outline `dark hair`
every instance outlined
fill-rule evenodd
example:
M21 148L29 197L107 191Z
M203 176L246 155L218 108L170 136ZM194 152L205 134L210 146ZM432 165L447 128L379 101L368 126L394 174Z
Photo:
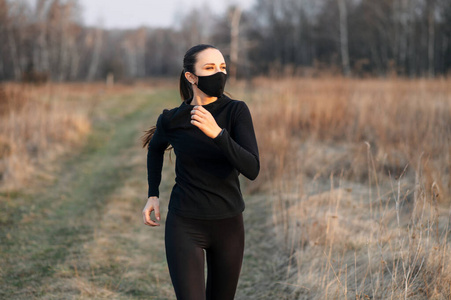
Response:
M204 44L199 44L192 47L185 53L183 61L183 69L180 76L179 90L182 101L189 99L193 96L193 92L192 87L188 80L187 80L185 76L185 72L190 72L194 74L194 66L197 60L197 54L206 49L211 48L218 49L212 45ZM143 148L145 148L149 143L156 129L156 126L152 126L147 130L143 132L145 132L141 139L143 143ZM167 149L171 149L170 145Z
M185 54L183 61L183 69L180 76L180 81L179 88L180 94L182 101L189 99L193 96L193 92L192 87L190 83L185 76L185 72L195 73L194 66L197 60L197 54L206 49L211 48L218 49L212 45L204 44L200 44L195 46L194 46L188 50Z

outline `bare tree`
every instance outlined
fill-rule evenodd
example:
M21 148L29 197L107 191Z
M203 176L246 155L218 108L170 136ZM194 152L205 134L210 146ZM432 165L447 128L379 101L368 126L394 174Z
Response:
M6 57L6 55L5 54L7 50L5 46L6 36L6 31L8 19L8 4L6 0L0 0L0 41L1 39L0 48L0 79L3 78L7 76L6 72L6 68L4 62L4 57Z
M35 17L37 30L36 37L37 40L36 45L33 49L33 64L37 71L50 71L50 65L48 49L47 40L46 38L47 34L46 9L47 0L38 0L36 6Z
M180 17L178 27L166 28L137 28L125 30L104 30L100 28L83 26L80 21L80 9L77 0L35 0L36 5L32 7L29 0L0 0L0 80L20 80L24 72L48 72L54 80L60 81L82 79L89 81L102 78L112 71L118 80L125 73L130 77L173 75L180 72L179 58L191 45L214 42L230 59L230 79L246 74L291 74L304 72L304 67L333 67L340 64L344 76L350 76L352 68L361 74L368 73L384 76L394 68L399 74L412 76L448 74L451 67L451 7L448 0L319 0L315 1L299 0L257 0L252 10L244 11L237 7L231 7L227 14L217 15L207 8L195 9Z
M88 71L87 76L87 80L89 81L93 80L95 76L99 66L100 58L101 52L100 54L102 43L102 30L99 28L95 28L88 33L86 37L85 42L92 50L91 60L90 62Z
M230 18L231 28L231 32L230 55L230 60L231 64L230 69L230 77L232 81L236 81L237 66L238 62L239 42L239 28L241 16L241 10L239 6L235 6L231 11Z
M9 3L5 0L0 0L0 10L7 14L4 18L4 33L10 56L14 79L18 80L21 78L22 70L23 70L21 62L18 41L22 33L18 27L18 21L25 18L23 11L23 3Z
M145 28L141 27L140 29L131 31L127 33L122 42L122 48L124 52L126 59L128 67L128 77L141 77L145 76L145 65L146 67L145 58L147 33Z
M428 73L429 77L433 77L434 75L434 53L435 49L434 45L435 41L435 0L427 0L427 17L428 23L427 21L428 27Z
M340 29L340 45L342 64L344 74L347 78L350 74L349 56L348 45L348 38L347 15L347 10L345 0L337 0L338 2L340 21L339 27Z

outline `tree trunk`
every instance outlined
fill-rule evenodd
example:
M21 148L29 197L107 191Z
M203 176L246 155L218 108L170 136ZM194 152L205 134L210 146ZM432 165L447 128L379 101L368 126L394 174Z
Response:
M347 10L345 0L338 0L339 16L340 40L341 58L342 62L343 72L346 77L350 76L349 54L348 47L348 39L347 16Z
M15 39L13 35L13 32L10 26L8 26L5 31L7 36L9 49L10 51L11 58L11 62L13 67L13 72L15 80L20 80L21 75L21 71L19 58L18 56L17 47Z
M239 49L239 27L241 15L241 9L237 6L236 6L233 11L231 19L231 35L230 56L231 66L229 70L230 70L230 78L233 83L236 80L237 74L238 55Z
M37 48L36 60L34 63L37 71L44 72L50 72L49 51L46 39L47 33L47 25L45 15L45 10L46 0L39 0L36 9L36 17L38 21L38 26L37 24L38 32L37 45L36 50Z
M434 53L435 29L435 14L434 16L435 8L435 0L428 0L427 4L428 14L428 75L430 78L434 77Z
M100 52L102 44L102 32L100 28L96 28L95 31L94 45L93 50L92 59L90 64L88 73L87 78L88 82L93 80L98 68L100 57Z
M401 2L399 8L399 13L401 26L399 40L400 43L399 48L399 58L400 64L402 67L402 71L403 75L406 75L407 71L407 54L408 32L408 8L407 10L408 4L408 0L400 0Z

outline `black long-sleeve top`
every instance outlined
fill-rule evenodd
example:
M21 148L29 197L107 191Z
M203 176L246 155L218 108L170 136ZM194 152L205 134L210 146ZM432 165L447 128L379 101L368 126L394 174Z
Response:
M165 148L170 144L173 148L176 158L175 170L176 174L175 182L171 194L168 209L180 215L193 218L206 219L217 219L231 217L243 211L245 207L240 188L238 177L240 173L252 181L256 178L260 169L258 148L250 112L245 102L231 99L224 94L215 101L202 106L211 113L219 126L223 129L217 137L213 138L208 137L197 127L191 123L191 111L194 106L189 104L191 99L183 102L179 107L169 110L164 110L157 120L156 130L149 143L147 158L148 188L148 197L153 196L159 197L159 188Z

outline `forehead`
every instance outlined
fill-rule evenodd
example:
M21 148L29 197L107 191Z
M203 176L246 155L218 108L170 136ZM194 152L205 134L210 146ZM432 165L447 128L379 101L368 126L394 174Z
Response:
M219 50L212 48L208 48L198 53L196 58L197 60L196 64L201 65L203 65L209 63L220 64L225 62L224 58L222 54Z

